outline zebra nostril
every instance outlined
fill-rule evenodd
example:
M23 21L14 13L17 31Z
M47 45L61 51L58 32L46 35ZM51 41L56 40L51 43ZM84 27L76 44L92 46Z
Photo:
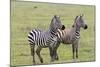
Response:
M89 26L85 25L84 29L87 29L88 27Z
M61 29L64 30L65 28L65 26L63 24Z

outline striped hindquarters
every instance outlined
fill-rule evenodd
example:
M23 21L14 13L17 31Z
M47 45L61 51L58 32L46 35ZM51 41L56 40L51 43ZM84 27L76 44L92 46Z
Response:
M28 38L28 40L30 44L33 44L38 46L39 47L46 47L47 46L46 43L46 39L47 39L45 34L47 34L42 31L37 29L33 29L30 33L29 31Z

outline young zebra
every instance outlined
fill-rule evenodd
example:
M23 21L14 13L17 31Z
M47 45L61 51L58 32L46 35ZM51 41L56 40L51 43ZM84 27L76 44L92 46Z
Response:
M58 38L61 43L68 44L72 44L73 58L73 59L78 58L78 48L80 36L80 29L81 27L85 29L87 29L87 23L86 25L83 19L83 15L79 15L81 16L76 16L74 23L72 27L73 28L68 29L70 28L66 28L65 30L59 30L58 28L57 36L58 34ZM75 55L75 51L76 53L76 58Z
M35 53L35 49L34 49L36 45L37 47L36 52L39 58L41 63L43 63L43 60L40 54L41 49L44 48L49 47L51 59L51 61L57 60L58 58L57 52L56 51L59 45L57 42L57 34L56 34L58 29L62 30L66 28L65 27L64 24L63 26L60 20L60 17L59 17L55 15L52 19L51 23L50 24L49 30L47 31L42 31L37 29L33 29L33 30L29 32L28 36L28 40L31 47L31 54L33 57L33 61L35 64L35 58L34 57ZM55 55L57 56L54 56Z

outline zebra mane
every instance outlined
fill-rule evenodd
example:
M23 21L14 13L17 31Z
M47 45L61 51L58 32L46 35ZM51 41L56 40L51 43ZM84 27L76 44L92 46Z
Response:
M56 22L58 18L57 14L56 16L55 14L51 21L50 25L49 30L55 32L57 30L55 30L57 26L56 25L57 22Z
M72 26L73 27L75 27L76 23L76 21L82 16L80 15L81 16L76 16L74 20L74 22Z

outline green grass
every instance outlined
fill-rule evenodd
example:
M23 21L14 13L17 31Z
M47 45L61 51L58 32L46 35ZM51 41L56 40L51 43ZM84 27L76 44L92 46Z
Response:
M94 51L95 45L95 16L94 12L95 8L94 6L90 6L74 5L56 4L47 3L43 3L27 2L11 1L11 64L12 66L21 65L32 65L32 57L30 53L30 47L28 43L27 38L28 32L34 28L38 28L42 30L47 30L49 27L49 25L53 16L55 14L60 16L61 18L62 23L67 27L71 27L73 23L75 16L80 14L83 13L87 24L88 24L88 29L86 30L81 29L81 35L79 53L79 57L78 61L94 61L95 59L95 49ZM59 60L54 62L50 62L50 57L48 48L44 48L41 52L41 54L44 60L44 62L43 64L60 63L64 63L73 62L72 58L72 54L71 45L64 45L62 43L58 49ZM41 64L36 54L35 59L36 57L36 62L37 64Z

